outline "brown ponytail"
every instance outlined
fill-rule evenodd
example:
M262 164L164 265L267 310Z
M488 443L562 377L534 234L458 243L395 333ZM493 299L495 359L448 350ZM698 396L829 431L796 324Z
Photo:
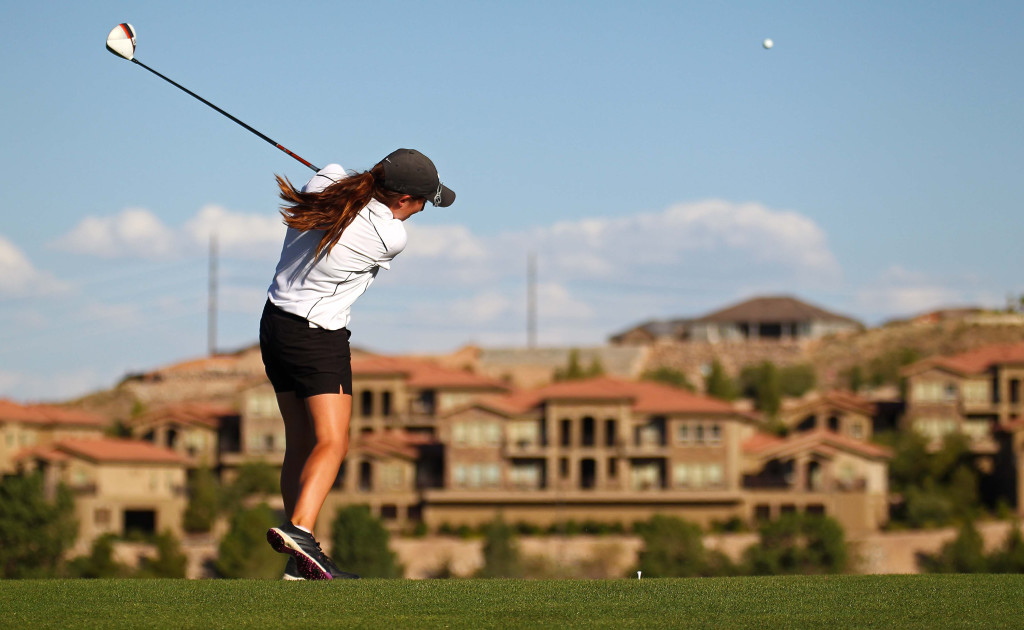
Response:
M383 167L378 165L369 171L350 175L332 184L320 192L302 192L294 187L287 178L276 176L281 199L286 203L280 208L285 224L300 231L323 230L324 234L317 247L315 256L319 257L325 249L329 253L345 229L362 209L374 198L388 206L401 197L400 193L384 189L377 182L383 180Z

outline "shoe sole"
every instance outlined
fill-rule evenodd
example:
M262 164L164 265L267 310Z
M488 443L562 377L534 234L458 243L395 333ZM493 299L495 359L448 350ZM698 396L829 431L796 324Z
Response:
M267 540L275 551L288 554L295 558L298 570L304 579L311 580L332 580L331 574L312 558L304 552L298 544L289 536L277 528L270 528L267 533Z
M288 574L287 573L282 576L282 580L287 581L306 581L305 577Z

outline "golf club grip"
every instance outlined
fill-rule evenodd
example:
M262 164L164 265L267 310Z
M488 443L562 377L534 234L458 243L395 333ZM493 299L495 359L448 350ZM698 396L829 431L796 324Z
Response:
M249 125L181 85L160 73L154 70L136 59L132 57L131 61L195 98L243 127L311 169L316 172L320 169Z

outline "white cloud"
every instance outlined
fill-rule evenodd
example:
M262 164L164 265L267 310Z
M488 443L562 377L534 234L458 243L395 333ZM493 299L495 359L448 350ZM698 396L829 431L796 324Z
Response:
M209 246L211 234L216 234L219 251L223 254L247 258L266 258L278 255L286 229L279 214L271 216L232 212L218 205L207 205L202 208L197 215L185 224L183 231L194 245L204 248Z
M970 291L956 286L956 281L938 281L921 272L915 271L896 265L885 270L880 277L856 291L856 301L857 309L870 315L888 317L896 315L911 315L942 307L958 306L974 302L978 296L973 295Z
M13 296L32 295L37 296L64 292L68 288L65 284L59 281L50 273L36 269L22 251L4 237L0 235L0 294Z
M138 208L129 208L116 215L104 217L86 217L67 234L54 241L51 246L63 251L111 259L124 257L150 259L166 258L174 254L179 243L178 235L150 211Z

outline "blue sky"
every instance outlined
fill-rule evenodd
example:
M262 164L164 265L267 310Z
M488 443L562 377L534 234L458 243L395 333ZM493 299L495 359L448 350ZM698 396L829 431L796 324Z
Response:
M0 20L3 210L0 216L0 396L21 400L60 400L113 385L126 374L206 354L207 247L212 232L220 242L218 347L228 351L252 344L282 235L273 174L303 182L312 172L220 115L104 48L106 33L122 20L138 31L137 59L203 96L317 165L334 162L363 171L396 147L416 147L432 157L459 200L449 209L430 209L409 221L410 245L353 309L353 343L382 353L448 352L468 343L511 347L526 344L526 260L531 251L538 260L539 344L589 345L647 319L698 315L755 295L786 293L872 324L938 307L968 304L999 307L1024 290L1018 214L1024 191L1024 82L1020 81L1024 5L1016 2L469 2L251 2L6 3Z

